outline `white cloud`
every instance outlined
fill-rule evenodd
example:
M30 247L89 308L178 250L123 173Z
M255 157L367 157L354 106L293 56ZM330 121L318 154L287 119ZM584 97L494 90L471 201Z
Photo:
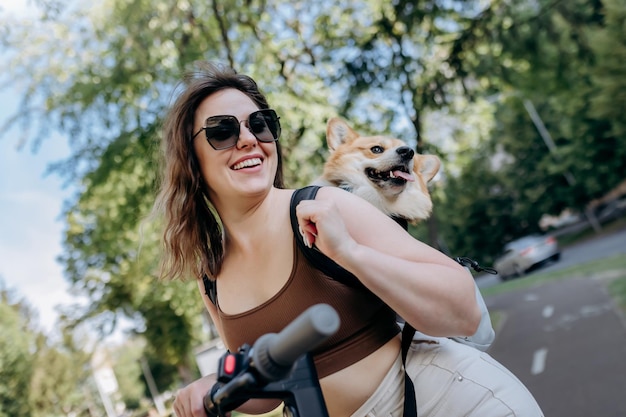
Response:
M39 310L39 323L48 333L53 329L58 317L54 307L59 304L69 304L73 300L67 291L68 286L63 277L62 267L56 260L62 250L62 234L63 224L60 218L63 200L69 195L70 190L62 190L60 179L54 175L44 176L49 163L60 160L68 154L66 141L57 136L45 140L35 155L30 151L28 146L21 150L16 149L16 129L11 129L0 136L0 276L9 288L14 289L18 297L26 299L33 309ZM0 94L0 103L15 103L16 93L9 90L2 90ZM15 110L4 106L0 111L0 126Z

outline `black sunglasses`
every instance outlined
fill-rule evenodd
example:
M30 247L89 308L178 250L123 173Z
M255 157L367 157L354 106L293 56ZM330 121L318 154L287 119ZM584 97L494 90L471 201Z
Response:
M207 142L216 150L222 150L234 147L239 139L240 133L240 124L243 123L257 139L262 142L272 142L277 141L280 136L281 128L277 114L273 109L264 109L251 113L246 120L239 121L235 116L229 115L218 115L207 118L203 127L193 135L192 139L205 130Z

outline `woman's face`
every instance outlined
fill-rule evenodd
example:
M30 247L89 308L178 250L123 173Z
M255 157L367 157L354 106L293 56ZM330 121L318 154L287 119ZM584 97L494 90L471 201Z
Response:
M215 205L219 205L221 201L227 201L235 197L244 195L255 195L266 192L272 186L277 169L278 158L276 142L259 142L243 122L253 112L259 110L258 106L246 95L237 89L227 89L216 92L203 100L196 111L194 121L194 132L200 131L208 117L220 115L233 115L240 121L240 132L238 140L235 146L227 149L216 150L207 142L206 135L204 131L194 138L193 147L200 166L201 173L208 189L209 198Z

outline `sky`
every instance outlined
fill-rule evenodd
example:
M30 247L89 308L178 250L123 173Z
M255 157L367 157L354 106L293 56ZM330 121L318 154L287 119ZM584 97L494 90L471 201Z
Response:
M59 304L71 304L74 300L67 291L68 285L63 276L63 267L55 259L61 254L64 225L61 218L63 201L72 194L72 188L63 188L61 178L54 174L45 175L48 165L69 155L67 141L61 136L53 135L43 140L39 149L34 153L30 144L18 149L20 135L17 127L0 134L0 279L20 299L25 299L31 307L39 312L39 326L48 333L53 331L58 315L54 307ZM0 91L0 127L4 124L7 118L15 113L21 94L18 85ZM22 13L28 3L27 0L0 0L1 13Z

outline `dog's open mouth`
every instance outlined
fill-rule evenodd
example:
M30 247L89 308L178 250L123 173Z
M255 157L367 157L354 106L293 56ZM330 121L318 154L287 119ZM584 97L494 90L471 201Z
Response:
M366 168L365 173L369 179L376 183L385 182L390 182L394 185L400 186L406 184L407 182L411 182L415 181L414 175L408 171L407 167L402 165L398 165L388 170L380 171L373 168Z

